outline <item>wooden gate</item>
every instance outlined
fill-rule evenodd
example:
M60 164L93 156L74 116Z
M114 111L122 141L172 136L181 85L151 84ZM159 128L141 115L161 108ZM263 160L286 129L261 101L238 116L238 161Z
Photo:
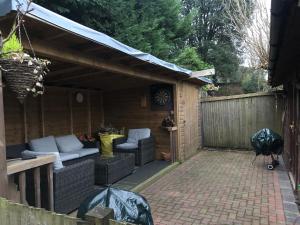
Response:
M199 115L202 124L203 142L203 147L226 148L251 149L250 138L255 132L263 128L269 128L282 135L282 122L283 102L280 94L270 93L256 93L254 94L250 94L220 97L210 97L201 99L201 118Z

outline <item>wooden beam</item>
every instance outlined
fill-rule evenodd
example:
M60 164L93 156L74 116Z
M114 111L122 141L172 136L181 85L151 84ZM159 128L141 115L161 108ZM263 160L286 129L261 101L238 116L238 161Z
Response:
M27 160L16 159L8 161L7 164L7 173L8 175L12 175L23 171L32 169L38 167L48 164L50 164L54 162L56 158L55 155L53 155L49 154L49 155L38 156L38 157L33 159Z
M47 77L51 77L51 78L55 76L64 74L68 73L73 72L84 69L83 67L79 66L76 66L72 67L64 69L52 71L52 72L50 71L48 75L47 76Z
M60 82L72 80L77 79L82 77L86 77L96 75L101 74L104 72L102 71L98 71L96 72L88 73L80 74L72 76L63 77L58 79L50 80L47 82L51 83L56 82Z
M7 173L6 154L6 150L5 131L4 113L3 94L2 74L0 69L0 196L3 197L7 197L7 193L8 181Z
M47 57L66 62L75 63L75 64L90 67L121 74L124 74L129 76L151 80L161 82L172 83L176 83L176 81L170 77L171 72L163 75L159 77L153 73L147 72L143 70L134 69L127 66L116 65L116 64L110 62L99 60L98 58L85 54L82 52L75 51L70 49L60 47L52 46L49 44L44 43L38 40L32 40L32 45L36 53L41 55ZM31 49L28 43L24 41L24 49Z
M44 40L49 41L51 41L65 36L69 33L65 32L63 33L59 33L55 35L44 38Z
M275 93L271 92L259 92L257 93L243 94L239 95L225 96L217 97L213 97L201 98L200 102L210 102L219 101L235 99L248 98L263 96L269 96L276 95Z

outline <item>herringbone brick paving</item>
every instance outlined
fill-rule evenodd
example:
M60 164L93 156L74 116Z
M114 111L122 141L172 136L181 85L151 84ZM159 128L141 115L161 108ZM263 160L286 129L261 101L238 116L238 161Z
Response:
M254 156L254 152L240 152L202 151L150 186L140 193L150 202L155 225L180 224L184 225L195 224L235 224L239 225L274 224L286 224L285 219L277 172L266 170L265 162L263 157L258 157L253 166L251 162Z

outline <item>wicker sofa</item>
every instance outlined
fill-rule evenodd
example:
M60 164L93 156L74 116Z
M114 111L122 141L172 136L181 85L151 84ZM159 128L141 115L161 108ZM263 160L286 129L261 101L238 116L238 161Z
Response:
M99 158L99 150L97 153L91 154L85 156L72 158L74 159L65 160L62 162L63 168L58 169L54 169L53 173L54 205L54 211L60 213L68 213L75 210L82 202L85 198L94 193L95 189L95 166L94 159ZM22 157L22 152L26 149L30 149L29 144L20 144L20 145L7 146L7 158L18 158ZM42 168L41 173L41 181L42 207L46 208L48 204L47 194L48 192L47 187L46 172ZM34 191L33 176L30 170L27 175L27 200L32 206L34 203ZM83 148L82 152L87 149L88 148Z
M146 128L142 128L140 129L130 129L128 132L128 136L126 139L125 137L119 138L113 140L113 151L115 152L126 153L134 153L135 155L135 164L138 166L142 166L147 163L154 160L155 158L155 141L153 135L151 135L151 133L150 129Z
M100 184L109 184L114 182L125 176L129 175L134 169L134 157L130 157L130 154L125 154L109 160L113 163L106 163L107 159L101 159L99 151L100 146L98 142L82 142L82 145L77 144L80 149L69 151L71 152L60 152L61 149L54 149L57 147L45 142L52 142L58 138L49 137L33 140L29 143L17 145L7 146L7 153L6 155L8 159L16 158L20 158L24 155L54 154L60 158L63 167L61 168L54 168L53 174L54 190L54 211L56 212L65 214L74 211L82 203L85 198L92 194L96 190L95 183ZM34 205L34 184L32 171L29 171L27 175L27 194L26 198L30 205ZM42 207L46 208L48 205L47 193L48 193L46 176L46 172L42 168L41 173L41 181ZM25 149L33 149L34 147L38 148L40 152L29 151ZM68 146L72 149L73 147L63 142L64 146ZM54 163L56 167L58 166L58 163ZM54 151L52 153L48 151Z

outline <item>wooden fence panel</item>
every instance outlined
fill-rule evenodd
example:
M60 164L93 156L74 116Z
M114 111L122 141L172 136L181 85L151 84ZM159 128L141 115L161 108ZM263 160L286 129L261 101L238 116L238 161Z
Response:
M58 214L44 209L31 207L17 203L12 202L0 197L0 224L3 225L94 225L98 224L119 225L134 225L127 222L117 221L108 218L104 218L102 214L97 215L93 215L94 219L84 221L77 218L62 214Z
M47 225L74 225L83 224L87 225L88 223L81 221L76 218L70 217L66 215L57 214L53 212L47 211L43 209L39 208L30 207L16 203L11 202L3 198L0 198L0 224L3 225L42 225L40 224Z
M282 135L282 124L283 100L281 95L272 93L257 93L255 94L238 95L232 96L202 98L200 106L201 116L200 118L202 123L203 143L201 144L205 147L226 148L251 149L250 138L255 132L263 128L269 128Z

